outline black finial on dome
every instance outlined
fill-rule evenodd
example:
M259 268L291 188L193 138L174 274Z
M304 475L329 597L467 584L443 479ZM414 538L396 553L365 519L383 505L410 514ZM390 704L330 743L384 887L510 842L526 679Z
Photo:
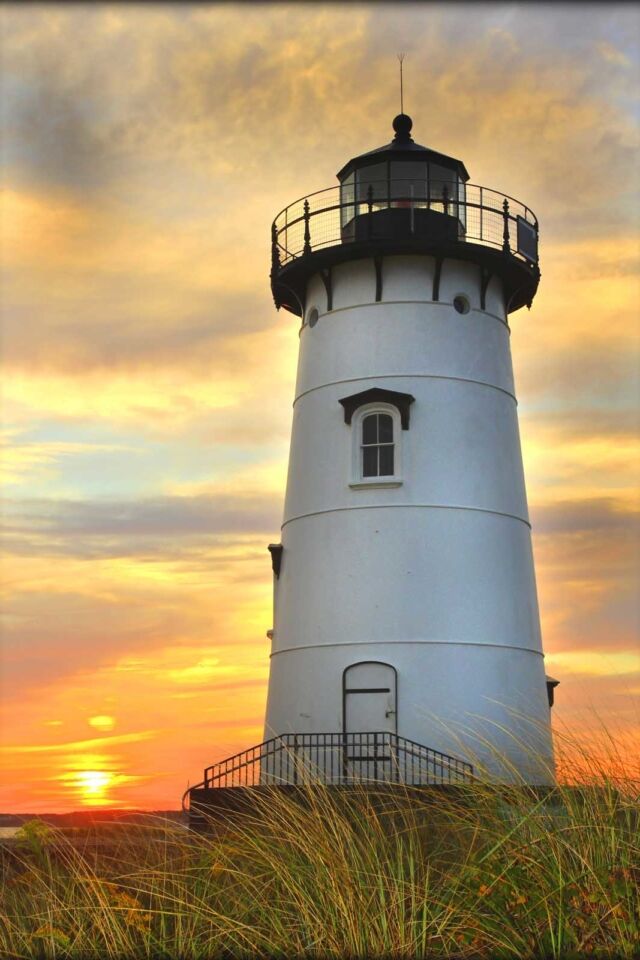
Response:
M403 113L401 113L394 118L392 126L395 132L394 141L396 143L409 143L414 141L410 134L413 123L411 117Z

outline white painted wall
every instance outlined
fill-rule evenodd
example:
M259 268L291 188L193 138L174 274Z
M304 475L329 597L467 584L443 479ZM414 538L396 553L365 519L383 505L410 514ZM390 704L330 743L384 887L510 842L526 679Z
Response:
M433 262L429 257L385 257L382 302L375 303L375 269L370 259L334 267L334 309L327 313L325 288L317 276L310 281L306 307L319 309L319 323L302 328L282 540L284 548L280 578L276 582L272 654L265 737L287 732L334 732L342 730L342 673L347 666L366 659L392 664L398 674L397 729L400 735L475 763L482 762L498 777L509 778L499 754L530 782L549 781L552 757L539 621L507 323L500 281L490 282L484 311L480 310L479 267L447 260L442 269L439 303L432 302ZM402 483L392 487L352 487L352 427L345 424L340 398L377 386L414 395L408 431L401 431ZM464 316L453 310L453 297L466 294L472 309Z

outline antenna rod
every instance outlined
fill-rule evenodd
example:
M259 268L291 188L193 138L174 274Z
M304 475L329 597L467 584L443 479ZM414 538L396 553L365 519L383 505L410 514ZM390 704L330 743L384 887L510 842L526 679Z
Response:
M404 114L403 101L403 61L405 57L404 53L398 54L398 58L400 66L400 89L401 109L401 113Z

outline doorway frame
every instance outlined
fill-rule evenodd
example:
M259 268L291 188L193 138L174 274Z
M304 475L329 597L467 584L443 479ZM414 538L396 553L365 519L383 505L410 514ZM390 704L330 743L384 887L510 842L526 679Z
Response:
M345 735L351 732L359 732L357 731L347 731L347 712L346 714L347 696L350 693L376 693L386 692L389 688L364 688L349 690L346 685L347 677L347 672L354 667L368 665L380 665L391 669L393 676L393 693L395 709L394 734L397 735L398 729L398 678L397 669L391 664L385 661L373 660L366 660L364 661L357 661L346 666L343 671L342 676L342 730Z

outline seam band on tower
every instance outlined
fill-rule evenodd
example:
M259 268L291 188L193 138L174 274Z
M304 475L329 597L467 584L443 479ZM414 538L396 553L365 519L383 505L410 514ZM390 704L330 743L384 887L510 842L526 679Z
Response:
M318 314L320 318L329 317L341 312L348 310L358 309L362 307L370 307L395 305L416 304L420 305L424 304L441 306L445 307L450 305L447 302L438 300L428 299L411 299L407 300L386 300L365 302L334 308ZM496 320L511 333L511 329L507 321L494 312L472 307L469 313L478 313ZM302 326L305 326L304 321Z
M442 375L432 374L422 374L405 373L401 374L393 374L373 375L335 380L309 388L296 396L293 402L294 408L298 400L310 393L326 387L348 383L370 380L410 378L446 380L475 384L489 388L503 393L513 400L516 406L518 402L514 394L502 387L487 382L469 378Z
M503 517L521 522L531 530L531 524L529 520L517 515L502 511L494 510L487 508L459 505L412 503L390 503L388 504L358 504L341 507L328 508L292 516L282 523L281 529L293 521L323 514L353 510L372 509L411 508L457 510L490 514Z
M507 644L501 644L493 642L467 641L423 640L397 640L393 641L385 640L378 641L367 640L365 641L349 641L345 642L337 641L325 643L307 644L288 647L272 651L270 657L283 653L299 650L341 646L348 647L359 645L365 646L374 645L401 644L454 646L452 645L469 646L492 647L503 649L511 649L534 654L544 658L544 652L532 648Z

